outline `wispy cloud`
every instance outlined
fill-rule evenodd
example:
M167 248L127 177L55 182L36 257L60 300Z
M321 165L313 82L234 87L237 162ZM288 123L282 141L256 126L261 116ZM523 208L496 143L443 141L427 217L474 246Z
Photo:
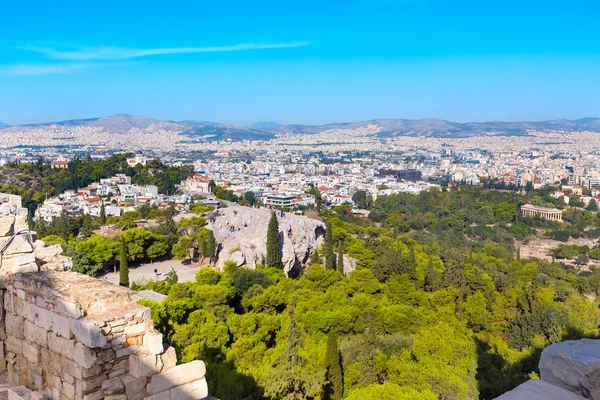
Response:
M82 63L45 64L17 64L5 66L0 66L0 76L30 76L41 75L64 74L92 68L122 66L139 64L139 62L95 63L87 63Z
M309 46L312 42L302 41L297 42L277 43L246 43L227 46L197 47L161 48L138 49L132 48L104 46L92 47L81 47L71 50L60 50L48 47L29 46L19 47L21 49L41 53L52 59L76 61L109 60L120 60L137 58L150 56L180 54L202 53L225 52L273 49Z

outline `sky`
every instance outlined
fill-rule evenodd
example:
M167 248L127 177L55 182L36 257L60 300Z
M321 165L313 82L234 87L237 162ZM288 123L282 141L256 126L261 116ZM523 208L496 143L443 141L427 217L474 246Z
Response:
M380 118L442 118L458 122L500 120L508 121L600 117L600 2L593 0L493 0L354 0L250 1L232 0L158 1L148 0L60 1L0 1L0 121L13 124L55 121L125 113L169 120L205 120L241 125L262 121L311 124L356 121Z

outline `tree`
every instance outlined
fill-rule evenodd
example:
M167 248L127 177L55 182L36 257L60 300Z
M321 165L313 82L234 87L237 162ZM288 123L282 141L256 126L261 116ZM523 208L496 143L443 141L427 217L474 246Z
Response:
M156 242L149 246L147 250L146 251L148 258L150 258L152 263L152 260L163 256L167 254L169 250L169 248L168 244L164 241L156 241Z
M438 274L433 265L433 261L432 257L429 257L428 266L426 272L424 284L424 290L427 292L433 292L439 289L439 278Z
M217 249L217 243L212 230L206 229L202 229L198 235L198 239L197 240L199 252L203 258L208 257L212 258L215 254Z
M191 258L191 251L193 248L193 238L186 236L181 236L178 240L178 242L174 245L172 249L172 253L175 258L183 260L187 258Z
M521 260L521 254L520 247L517 247L516 260L520 262Z
M282 268L282 255L279 240L279 225L276 213L272 213L271 218L269 222L267 234L267 248L266 265L267 267Z
M357 207L363 209L367 208L367 194L364 190L360 190L355 192L352 196L352 200Z
M344 244L342 240L340 240L338 245L337 258L337 271L341 273L342 274L344 274L344 259L343 261L344 255Z
M325 375L327 382L324 387L323 392L323 400L341 400L343 393L343 375L339 351L337 334L332 329L328 335L327 346L324 369L325 369Z
M597 212L599 208L597 202L592 197L589 202L587 208L587 210L593 212Z
M99 216L101 225L103 225L103 227L106 223L106 219L107 219L106 215L106 211L104 201L102 201L100 210L100 214Z
M590 258L588 254L583 253L578 255L575 261L577 265L587 265L589 262Z
M327 269L335 269L335 265L333 249L333 235L331 222L327 220L326 225L325 240L324 245L325 267Z
M255 193L251 191L248 191L244 193L244 198L250 205L254 205L256 201L256 198Z
M555 207L558 209L563 209L566 207L566 203L564 199L564 196L560 196L562 197L557 198L555 202Z
M119 284L122 286L129 287L129 277L128 262L127 245L124 238L121 237L120 259L119 280Z

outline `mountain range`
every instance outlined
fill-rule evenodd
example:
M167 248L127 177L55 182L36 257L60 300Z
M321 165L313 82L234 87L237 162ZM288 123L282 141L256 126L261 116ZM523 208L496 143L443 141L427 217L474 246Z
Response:
M119 114L106 117L70 120L58 122L9 126L0 124L0 131L11 131L16 132L32 129L55 129L82 126L97 127L107 132L125 134L132 131L151 132L162 130L174 130L189 138L207 140L267 140L283 133L314 134L333 129L355 129L368 128L373 129L375 135L382 137L401 136L464 137L491 135L518 136L527 135L529 130L545 131L554 130L571 132L584 131L600 132L600 118L587 118L572 120L563 119L533 122L501 122L503 121L461 123L431 118L414 120L406 119L377 119L366 121L317 125L303 125L299 124L285 125L270 121L257 123L244 127L208 121L169 121L153 119L148 117Z

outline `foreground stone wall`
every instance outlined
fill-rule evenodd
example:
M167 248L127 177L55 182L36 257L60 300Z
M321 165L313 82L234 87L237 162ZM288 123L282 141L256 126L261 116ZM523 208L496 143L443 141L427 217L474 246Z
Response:
M128 289L112 285L77 273L50 271L12 275L1 281L3 296L3 319L0 328L1 347L5 356L0 363L6 366L10 384L24 386L54 400L85 400L200 399L207 396L204 364L201 360L178 366L174 348L163 345L162 334L154 330L149 308L137 304L136 294Z

